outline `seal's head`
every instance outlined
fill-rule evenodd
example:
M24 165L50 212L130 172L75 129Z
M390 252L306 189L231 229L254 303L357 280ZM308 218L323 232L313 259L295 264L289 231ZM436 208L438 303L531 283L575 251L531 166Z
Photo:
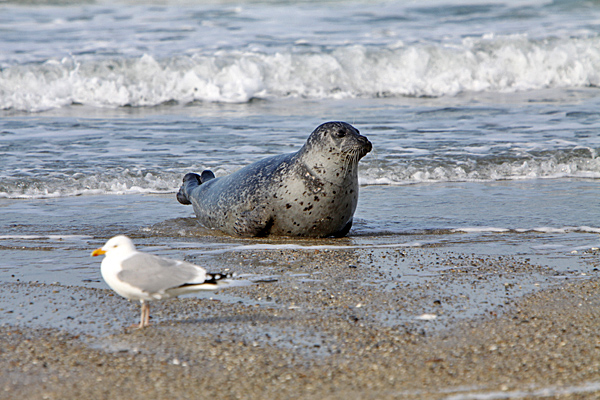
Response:
M327 122L317 127L311 134L306 144L307 150L312 152L316 151L327 156L332 162L337 159L349 162L356 163L372 149L372 143L364 136L362 136L356 128L349 124L344 122Z

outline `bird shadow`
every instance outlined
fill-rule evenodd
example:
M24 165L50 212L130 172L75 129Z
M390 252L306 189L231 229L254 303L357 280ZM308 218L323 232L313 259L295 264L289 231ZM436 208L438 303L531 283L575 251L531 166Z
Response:
M244 324L259 323L278 322L291 320L291 317L287 316L276 316L261 314L255 314L253 315L241 315L221 316L200 318L172 321L184 325L216 325L223 324L242 323ZM162 324L169 321L161 322Z

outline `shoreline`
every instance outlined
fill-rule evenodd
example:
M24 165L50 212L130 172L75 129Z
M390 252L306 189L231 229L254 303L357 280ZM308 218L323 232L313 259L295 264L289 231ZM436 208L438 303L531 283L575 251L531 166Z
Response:
M455 265L446 268L434 249L379 250L335 250L311 251L277 250L223 255L232 264L253 265L253 273L279 275L276 282L231 289L204 298L190 297L153 303L151 327L138 331L126 331L122 328L136 321L140 306L121 299L109 290L33 283L4 283L3 297L21 295L35 305L44 305L46 319L29 317L16 326L4 322L0 330L0 367L5 372L0 379L0 398L45 398L49 399L104 398L124 399L151 398L303 398L307 399L372 398L442 399L503 398L584 398L600 394L600 309L600 278L552 280L553 269L508 256L456 255L442 259ZM387 267L407 263L415 270L437 267L442 273L413 282ZM51 326L54 319L63 321L63 328ZM544 279L550 280L539 289L534 283ZM528 285L526 276L535 277ZM216 256L215 265L223 262Z

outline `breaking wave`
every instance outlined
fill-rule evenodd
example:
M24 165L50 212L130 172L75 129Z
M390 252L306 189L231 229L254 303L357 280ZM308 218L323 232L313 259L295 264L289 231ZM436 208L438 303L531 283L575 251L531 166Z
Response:
M326 99L392 97L406 96L425 97L453 96L462 92L511 92L562 87L594 87L600 85L600 37L530 39L526 35L500 36L489 35L477 38L468 38L455 45L428 43L405 45L401 43L385 47L357 45L303 52L296 48L274 53L243 51L219 51L209 55L203 54L157 59L150 55L133 58L120 58L79 61L75 58L53 59L41 64L14 65L0 70L0 108L33 112L79 104L98 107L153 106L166 103L219 102L242 103L257 99L301 98Z
M477 182L513 180L548 179L573 178L600 179L600 159L593 149L590 155L584 156L576 152L564 151L552 151L550 156L546 155L544 158L507 161L500 159L481 161L474 159L466 161L449 163L448 160L443 164L425 160L414 161L409 160L400 165L384 165L377 168L367 168L360 176L360 184L365 185L395 185L446 182Z
M359 174L359 183L364 186L371 185L404 185L424 183L455 182L484 182L506 180L555 179L566 178L600 179L600 158L573 157L562 161L552 160L540 160L518 161L481 165L477 167L464 165L429 165L417 162L413 164L409 161L404 165L385 165L372 160L362 165ZM174 193L178 190L183 176L187 171L162 170L158 167L152 170L141 168L97 171L85 174L80 172L52 172L27 176L20 174L4 177L0 183L0 198L27 199L106 194L112 195L150 193L157 194ZM234 171L218 170L217 177Z

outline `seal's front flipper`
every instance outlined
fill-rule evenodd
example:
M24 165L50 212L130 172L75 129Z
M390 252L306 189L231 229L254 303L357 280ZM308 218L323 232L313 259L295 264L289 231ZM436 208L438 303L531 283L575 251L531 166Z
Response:
M235 220L233 228L233 233L238 236L245 237L264 237L269 236L272 227L274 223L274 219L266 213L266 208L263 206L259 206L252 210L242 212Z
M349 232L351 228L353 223L353 219L349 219L351 220L340 230L336 232L331 236L335 238L340 238L346 236Z

